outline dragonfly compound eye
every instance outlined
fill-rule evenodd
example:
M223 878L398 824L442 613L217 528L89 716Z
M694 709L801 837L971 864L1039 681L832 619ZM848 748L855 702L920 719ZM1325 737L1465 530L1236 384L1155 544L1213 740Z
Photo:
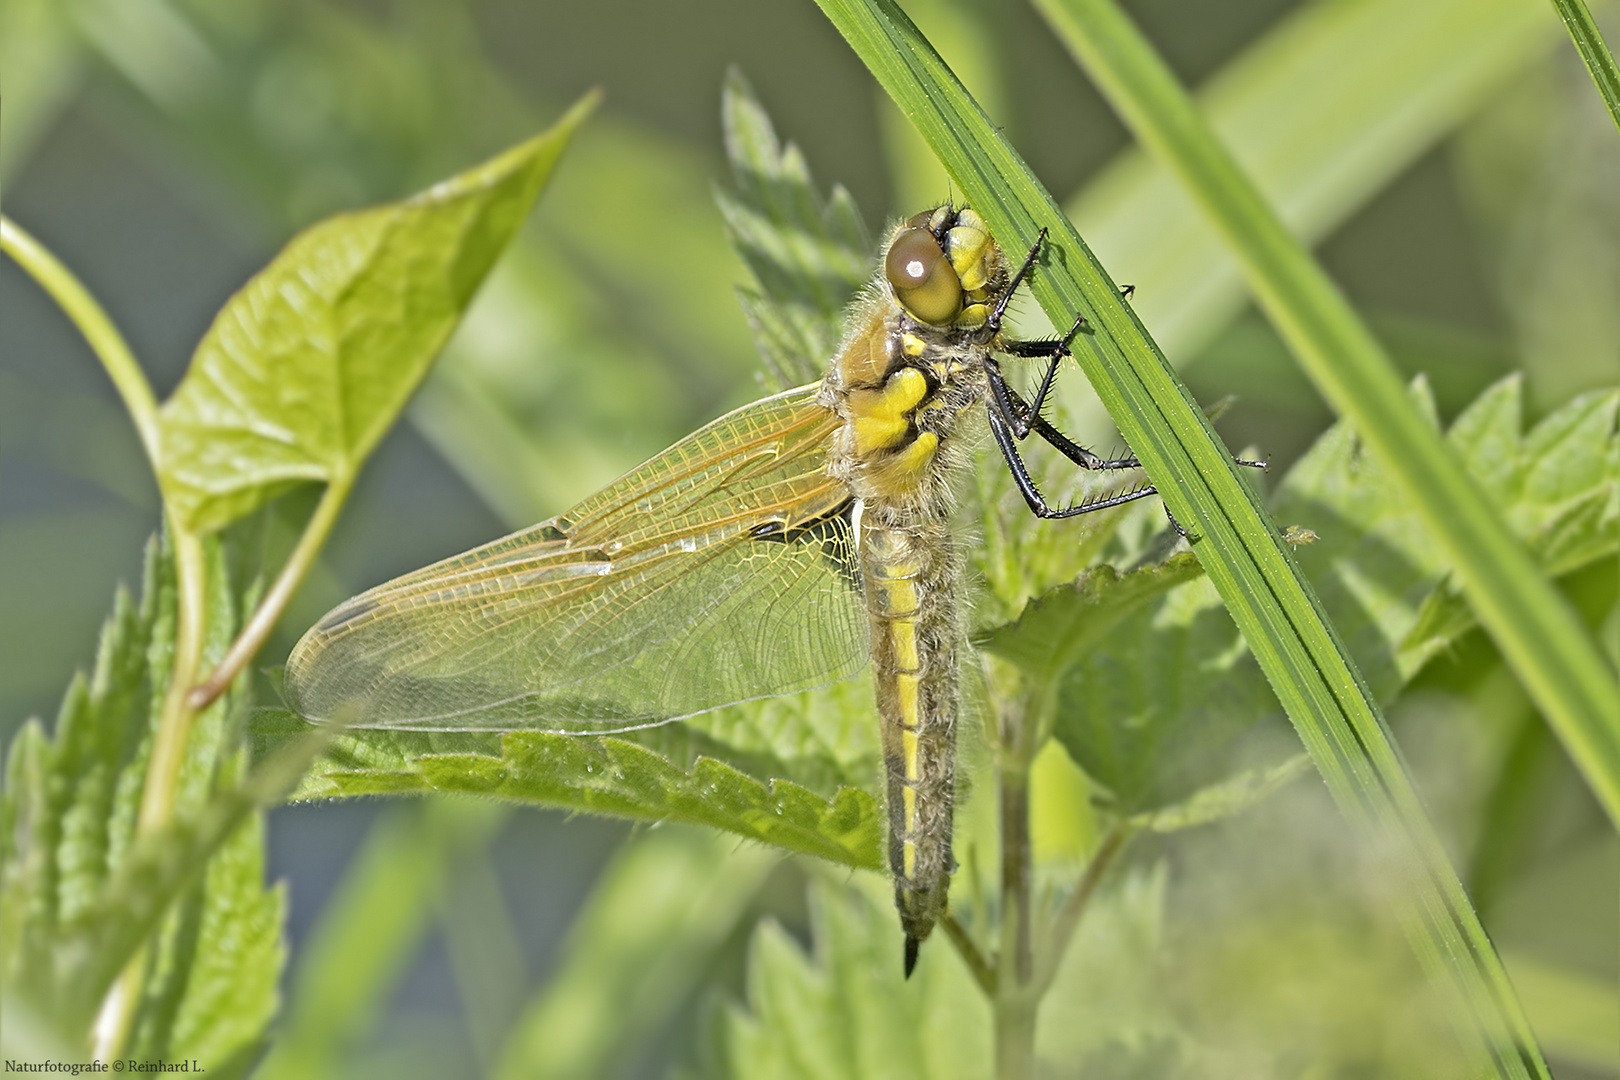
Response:
M962 282L933 234L923 228L910 227L901 231L889 248L885 266L886 275L898 301L913 317L928 325L943 326L953 321L961 309L963 294Z

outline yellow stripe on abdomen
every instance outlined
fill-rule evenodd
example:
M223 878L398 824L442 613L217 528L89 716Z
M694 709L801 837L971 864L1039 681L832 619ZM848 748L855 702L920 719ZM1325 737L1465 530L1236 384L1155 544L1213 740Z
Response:
M889 830L888 853L903 925L909 938L921 941L944 911L952 863L950 839L956 694L955 565L948 528L928 521L885 526L863 519L861 553L873 648L873 673L880 714L887 779ZM910 447L890 458L895 461L911 451Z

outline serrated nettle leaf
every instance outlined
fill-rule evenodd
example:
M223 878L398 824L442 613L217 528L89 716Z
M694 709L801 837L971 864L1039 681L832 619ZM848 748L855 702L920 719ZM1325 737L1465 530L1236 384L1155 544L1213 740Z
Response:
M1068 667L1057 688L1054 734L1088 775L1107 790L1116 811L1129 815L1172 805L1240 768L1247 751L1242 738L1264 719L1282 721L1282 710L1209 581L1202 578L1173 588L1161 598L1128 612L1076 662Z
M1448 570L1417 518L1344 424L1331 428L1285 478L1275 501L1278 518L1301 521L1319 536L1319 541L1297 552L1379 696L1391 695L1435 654L1474 625L1473 616L1449 584ZM1515 375L1490 387L1460 415L1446 436L1482 489L1490 493L1508 522L1551 574L1563 574L1620 550L1620 516L1612 510L1617 488L1615 419L1617 395L1613 390L1579 395L1548 416L1526 435L1522 431L1521 380Z
M594 98L587 98L567 114L552 130L403 202L330 218L298 235L226 305L200 343L184 379L161 411L163 456L159 477L167 503L185 527L197 532L220 529L296 483L347 481L386 432L448 338L480 283L518 228Z
M869 679L860 677L810 691L731 706L668 724L623 733L619 738L649 749L686 771L701 758L718 759L765 784L783 778L830 799L839 788L854 787L876 792L880 757ZM418 758L436 754L501 755L501 735L490 732L428 732L380 729L351 729L338 734L316 768L304 777L292 798L300 800L341 796L327 775L361 771L410 775ZM285 709L256 708L249 727L257 756L312 729L307 721ZM401 791L415 789L416 782L400 778Z
M813 950L809 955L774 922L761 922L750 944L745 1007L728 1008L717 1033L717 1072L726 1077L817 1080L897 1076L940 1078L990 1076L989 1007L957 954L947 949L927 949L909 982L902 976L886 884L872 879L845 888L818 881L809 890Z
M519 802L654 822L677 821L716 827L754 840L852 866L878 868L882 810L872 796L856 788L840 787L828 799L788 780L761 781L724 762L701 756L685 769L649 746L619 738L516 732L499 735L499 751L418 754L401 750L410 740L370 743L366 732L343 750L353 758L374 760L378 766L340 768L324 763L316 780L304 782L298 798L413 793L433 790L491 795Z
M327 777L329 773L341 774L366 772L411 774L413 760L435 754L480 754L500 756L500 735L487 732L431 732L349 729L334 735L321 757L288 797L290 802L338 797L344 793ZM290 741L306 736L312 729L309 723L290 711L276 708L255 708L248 724L255 760L262 759ZM401 790L420 790L420 782L408 782Z
M726 146L736 191L716 190L715 195L732 243L752 272L760 290L739 289L739 296L758 345L776 381L784 388L820 378L842 335L844 309L871 273L871 246L859 214L848 192L836 185L825 203L816 191L801 153L790 143L783 147L765 110L741 74L734 68L727 76L721 104Z
M173 648L175 595L171 554L155 540L148 545L142 599L137 607L121 589L102 634L92 678L77 677L66 696L53 741L29 724L12 747L12 762L34 761L43 771L38 783L51 796L12 818L27 827L13 830L5 858L6 920L4 967L8 993L26 994L64 1030L82 1033L107 986L136 948L149 940L147 978L140 991L128 1050L155 1057L199 1055L224 1066L259 1043L275 1011L281 964L282 898L263 888L263 832L256 817L241 828L221 827L209 843L132 842L154 725L164 697ZM176 808L188 820L215 801L215 791L235 787L244 766L237 718L247 690L239 689L197 718L179 778ZM206 657L217 660L229 644L238 605L219 543L205 543L207 606L212 615L203 645ZM238 824L251 815L251 803L235 812ZM183 822L179 831L193 837L197 829Z
M1238 637L1201 583L1177 587L1155 610L1095 634L1095 659L1074 671L1059 692L1057 735L1081 766L1113 793L1126 813L1180 806L1248 752L1236 742L1254 725L1281 713ZM1379 697L1390 698L1428 661L1477 624L1415 516L1344 424L1326 432L1283 480L1275 501L1277 518L1301 522L1316 538L1297 555ZM1551 570L1564 572L1620 550L1620 523L1599 509L1614 502L1614 412L1614 392L1580 395L1550 415L1526 436L1521 431L1520 381L1514 376L1493 386L1459 416L1447 436L1468 468ZM1023 642L1017 622L994 633L1014 635L1005 655L1040 669L1043 637L1064 632L1046 625ZM1064 609L1080 601L1073 588L1054 590ZM1562 544L1536 543L1536 536L1571 538ZM1029 611L1047 619L1045 596ZM1427 394L1420 382L1413 390L1423 406ZM1528 481L1539 466L1543 480Z
M1144 567L1121 575L1111 566L1103 564L1086 571L1070 586L1059 586L1028 604L1015 622L999 626L975 636L975 645L1017 665L1046 683L1062 677L1069 667L1083 659L1128 614L1180 584L1202 575L1202 569L1192 553L1181 553L1163 563Z

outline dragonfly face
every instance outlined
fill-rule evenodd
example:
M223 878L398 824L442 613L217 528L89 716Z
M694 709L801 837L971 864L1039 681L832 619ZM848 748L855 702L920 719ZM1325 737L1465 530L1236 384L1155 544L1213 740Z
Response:
M658 724L739 702L824 685L873 667L887 778L890 858L910 969L920 943L945 911L949 884L962 566L948 522L952 475L963 456L959 426L972 407L985 402L994 435L1033 509L1045 516L1066 516L1151 492L1060 510L1045 506L1019 459L1014 440L1037 433L1084 468L1130 468L1135 459L1104 462L1066 440L1040 418L1039 402L1069 341L1015 344L999 338L1001 313L1036 252L1014 273L977 213L945 206L917 215L892 233L874 283L852 312L844 343L824 380L747 405L707 425L556 518L374 588L336 608L301 639L285 667L288 698L302 716L357 726L429 730L524 729L599 734ZM991 350L1052 358L1040 397L1028 404L1003 381Z

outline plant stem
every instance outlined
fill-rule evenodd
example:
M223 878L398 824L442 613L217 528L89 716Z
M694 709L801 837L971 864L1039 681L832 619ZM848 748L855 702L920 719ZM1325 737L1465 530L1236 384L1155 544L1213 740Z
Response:
M1585 3L1581 0L1552 0L1605 103L1616 126L1620 129L1620 71Z
M1002 851L1002 886L1003 909L1000 961L1002 986L1022 986L1030 981L1033 969L1031 941L1031 911L1032 857L1030 837L1028 769L1005 768L1001 771L999 784Z
M993 1000L997 1080L1023 1080L1034 1075L1035 1020L1041 993L1034 985L1031 934L1032 857L1029 816L1029 771L1027 762L1016 760L1006 762L998 772L1002 855L1002 918L996 989Z
M987 997L994 998L998 982L996 970L986 958L969 931L948 911L939 923L968 967L980 989Z
M4 251L52 297L85 339L111 379L127 410L155 473L160 459L160 433L156 399L136 358L108 315L67 267L10 218L0 217L0 250Z
M175 795L196 710L190 708L189 697L200 659L205 615L205 560L200 539L179 525L171 516L170 533L176 567L177 595L175 642L169 677L142 792L136 827L137 837L146 837L163 829L172 821ZM148 950L143 948L136 951L106 994L94 1025L94 1050L98 1060L112 1060L122 1052L143 994Z
M259 651L281 617L325 542L338 517L352 485L352 477L343 474L330 480L296 545L273 585L231 645L225 656L209 676L189 694L189 705L194 710L204 709L229 687L234 679Z
M172 818L175 792L191 727L197 713L189 702L200 662L205 618L205 560L200 539L171 519L171 533L177 577L177 608L174 655L145 782L137 825L138 835L146 835L167 825Z
M1081 918L1105 873L1136 832L1127 822L1119 821L1110 826L1090 860L1082 877L1065 903L1054 924L1052 938L1042 958L1042 964L1036 980L1042 994L1049 988L1077 929Z

